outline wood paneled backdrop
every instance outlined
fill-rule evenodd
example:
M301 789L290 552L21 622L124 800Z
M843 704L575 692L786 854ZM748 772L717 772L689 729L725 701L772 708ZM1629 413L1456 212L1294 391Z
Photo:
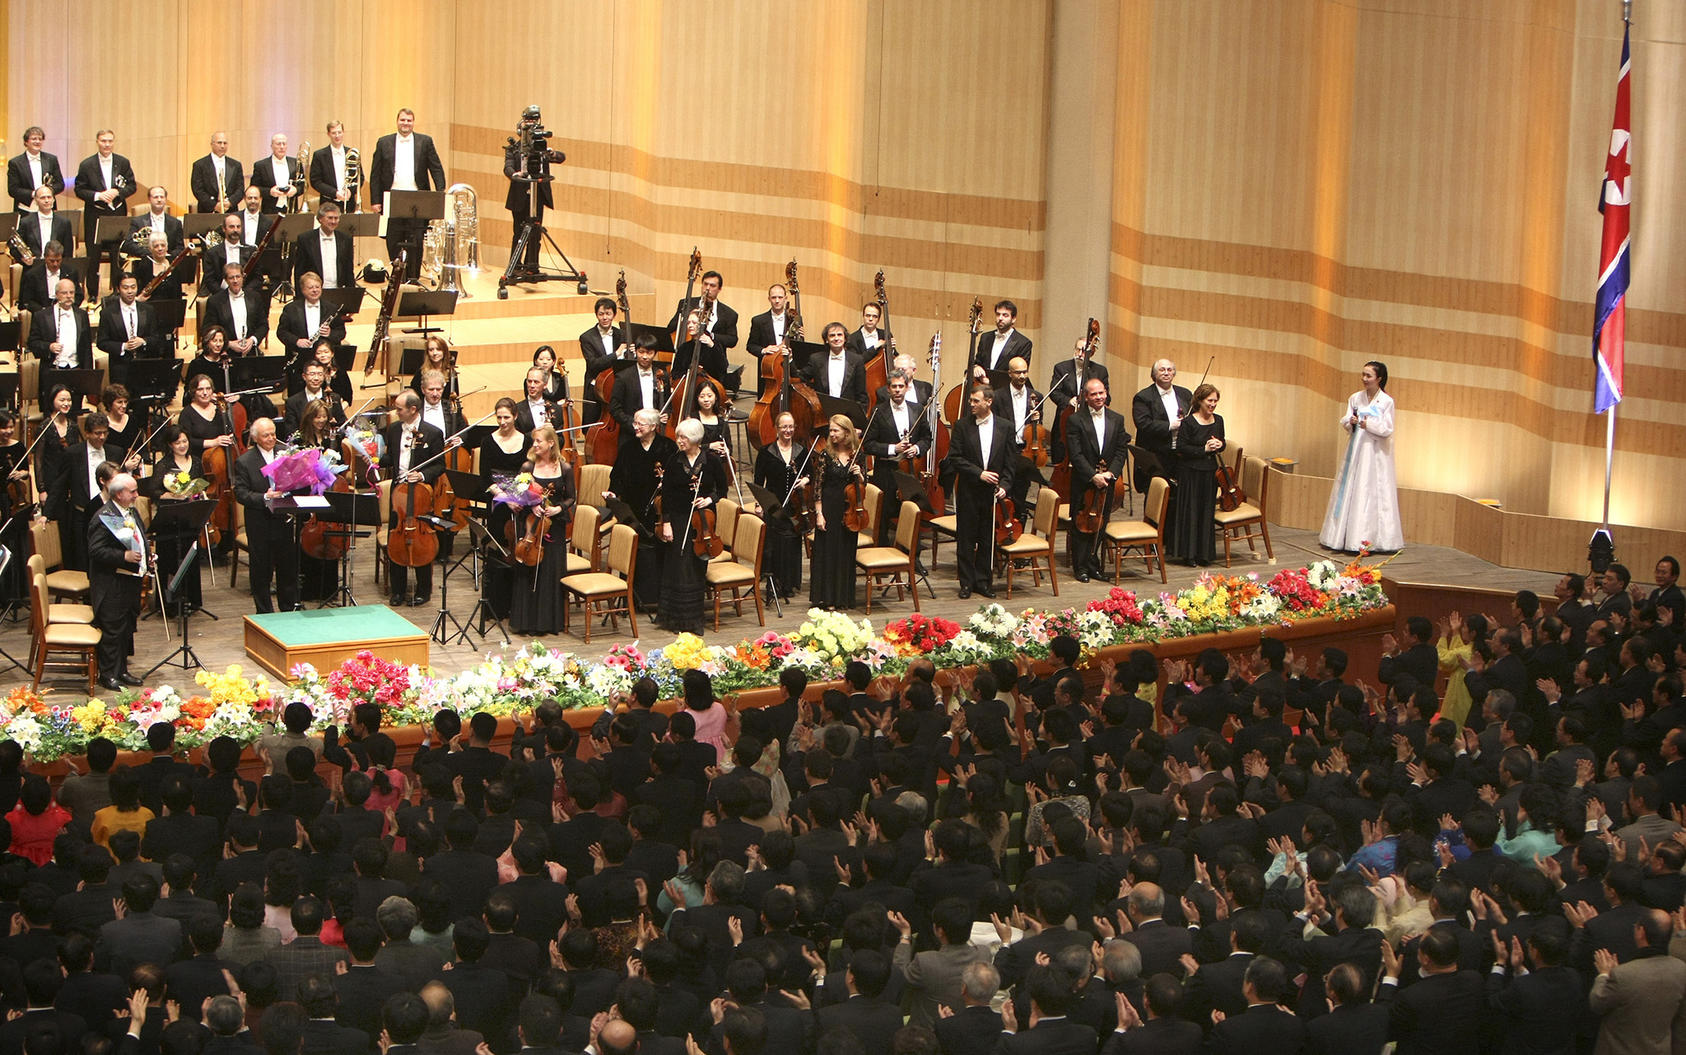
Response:
M1270 0L829 0L825 3L506 0L293 0L283 14L254 0L89 1L75 21L125 45L114 60L66 30L62 4L11 0L4 107L8 149L36 122L69 168L91 151L95 129L112 125L142 182L163 182L182 201L188 167L220 128L248 166L276 130L319 146L332 116L367 153L404 105L439 142L451 178L478 188L488 261L508 242L500 150L523 104L538 102L569 161L558 169L552 234L601 289L624 267L633 288L673 303L692 244L727 277L726 299L748 319L792 255L800 261L809 324L856 316L876 268L885 268L900 347L919 353L940 324L947 381L958 379L967 304L1012 297L1037 348L1039 383L1093 314L1105 319L1105 351L1120 398L1144 383L1147 363L1169 354L1191 382L1212 355L1231 436L1259 455L1294 457L1311 474L1330 474L1343 437L1335 423L1364 359L1387 360L1399 406L1398 464L1402 487L1501 499L1510 511L1596 520L1602 477L1603 419L1591 416L1589 333L1599 231L1596 196L1609 129L1621 29L1619 0ZM1675 104L1686 87L1686 4L1636 0L1634 39L1634 284L1629 298L1628 399L1621 407L1613 514L1617 522L1670 528L1685 520L1685 317L1686 141Z

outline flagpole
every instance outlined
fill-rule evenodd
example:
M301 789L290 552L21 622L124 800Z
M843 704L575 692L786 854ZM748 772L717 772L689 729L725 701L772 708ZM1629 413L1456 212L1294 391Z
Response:
M1602 518L1601 523L1603 531L1608 535L1610 519L1609 515L1615 429L1617 405L1612 405L1606 413L1607 419L1607 428L1605 458L1605 470Z
M1616 381L1616 398L1607 409L1604 487L1601 526L1595 533L1589 545L1589 563L1593 570L1601 572L1614 559L1614 545L1609 523L1609 513L1617 407L1620 401L1620 382ZM1632 0L1622 0L1622 16L1624 24L1623 60L1625 65L1629 57L1627 45L1628 33L1631 27ZM1624 67L1623 76L1624 83L1628 72ZM1622 112L1618 101L1618 116Z

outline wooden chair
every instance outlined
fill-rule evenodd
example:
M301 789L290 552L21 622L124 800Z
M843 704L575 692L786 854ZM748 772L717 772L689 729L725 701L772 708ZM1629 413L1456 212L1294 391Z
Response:
M633 591L637 552L637 532L631 525L619 524L612 527L608 552L608 572L587 572L566 576L560 581L564 592L564 633L570 633L573 608L577 597L585 623L584 641L590 644L592 621L599 615L609 615L618 631L618 619L623 613L629 621L631 631L635 637L637 630Z
M858 547L876 548L884 503L884 496L882 491L876 484L867 483L864 504L868 519L867 525L858 534Z
M917 587L915 568L919 531L919 510L916 502L903 501L893 547L866 546L857 550L856 563L857 571L866 581L866 611L870 615L874 594L881 588L895 586L899 601L904 598L904 590L911 590L915 612L920 611L920 600Z
M91 606L78 603L53 602L48 598L47 619L48 624L71 624L92 625L94 621L94 612ZM40 554L31 554L27 560L28 573L31 583L38 574L45 582L46 576L45 562Z
M229 584L231 588L235 586L243 554L247 555L246 562L249 566L250 547L245 522L245 506L236 500L232 505L234 516L233 524L234 542L230 553Z
M604 503L603 494L608 488L611 471L611 466L605 463L601 464L594 463L580 467L576 491L578 506L592 505L601 507Z
M724 498L716 502L716 533L725 543L721 554L710 559L709 564L730 564L736 560L735 552L736 528L742 509L734 499Z
M387 546L390 536L390 525L392 506L391 481L383 480L376 483L380 513L375 535L376 550L375 580L378 586L386 576L386 558Z
M1154 477L1145 500L1142 520L1111 521L1104 528L1101 536L1103 545L1111 545L1114 566L1113 582L1120 581L1122 554L1129 549L1140 549L1150 574L1155 560L1160 564L1162 584L1167 581L1163 544L1164 522L1169 496L1170 484L1162 477Z
M1038 491L1032 528L1013 542L1001 547L999 551L1005 563L1006 597L1011 599L1016 560L1029 560L1034 585L1040 586L1042 572L1041 563L1045 562L1053 593L1057 597L1059 593L1055 560L1055 539L1058 528L1058 514L1062 506L1061 497L1052 487L1042 486Z
M599 512L597 506L582 504L576 505L563 575L572 575L595 570L598 562L600 541L598 528Z
M714 629L718 632L723 591L731 590L730 600L737 615L742 616L743 591L747 589L754 601L759 625L765 626L763 601L759 587L762 576L762 565L766 528L761 518L749 513L740 513L735 520L736 534L730 551L734 559L712 562L707 565L705 575L708 591L712 598L714 610Z
M35 574L31 578L32 670L32 687L38 688L48 665L67 670L79 668L85 674L88 694L95 692L98 674L97 650L102 634L97 627L76 623L51 623L47 621L48 591L45 575ZM54 655L75 657L74 663L68 659L53 660Z
M940 516L934 517L927 521L932 537L932 568L937 564L938 550L941 540L946 537L952 540L957 537L957 514L950 512Z
M1231 545L1235 539L1245 539L1251 552L1256 553L1255 537L1261 537L1266 545L1267 557L1275 559L1268 532L1267 515L1267 493L1270 475L1265 459L1248 455L1240 468L1241 486L1248 499L1232 511L1216 510L1214 516L1215 526L1222 532L1225 552L1225 567L1231 566Z
M33 551L42 557L45 565L46 586L49 596L67 598L86 603L90 593L87 573L63 568L62 548L57 521L32 521L30 527Z

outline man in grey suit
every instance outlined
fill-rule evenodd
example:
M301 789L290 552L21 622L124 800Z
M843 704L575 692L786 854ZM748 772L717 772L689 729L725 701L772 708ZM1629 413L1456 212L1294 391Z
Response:
M896 948L895 963L902 968L906 983L902 1003L910 1025L931 1028L940 1017L939 1007L958 1008L962 1006L962 974L971 963L990 964L989 950L969 943L974 917L971 905L959 898L946 898L935 905L931 914L932 924L941 946L937 949L910 955L912 948L912 926L903 918L896 916L904 940Z
M1591 1010L1601 1017L1595 1055L1613 1055L1670 1050L1672 1038L1686 1037L1686 963L1667 954L1673 923L1668 913L1651 908L1634 927L1633 937L1639 953L1625 963L1618 963L1615 952L1601 948L1594 952L1596 975L1588 999Z

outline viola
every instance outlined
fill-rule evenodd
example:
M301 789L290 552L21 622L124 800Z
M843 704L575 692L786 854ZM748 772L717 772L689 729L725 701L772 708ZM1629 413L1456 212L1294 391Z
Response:
M1216 483L1218 490L1218 507L1223 511L1234 511L1249 500L1241 486L1238 470L1235 465L1220 464L1216 472ZM1238 447L1235 460L1236 465L1240 465L1243 449Z
M433 508L434 495L431 487L425 483L395 483L394 505L399 517L399 524L390 530L387 546L388 557L396 564L403 567L421 567L432 563L438 555L438 541L432 526L422 521L419 515Z
M864 477L857 459L852 461L849 467L854 476L844 489L844 495L846 506L843 518L844 526L848 531L858 532L866 530L869 525L869 516L865 505L866 485Z
M713 505L693 510L691 521L692 549L695 556L711 560L724 552L724 541L719 535L717 529L717 512Z
M1016 518L1014 504L1010 498L1002 498L997 504L994 529L995 545L1002 546L1016 541L1022 536L1022 526Z
M550 528L551 517L541 511L549 505L554 487L546 487L544 494L529 521L525 534L514 543L513 554L517 562L528 567L537 567L543 560L545 540Z
M1039 417L1035 419L1027 419L1023 432L1025 444L1021 454L1034 466L1040 468L1048 465L1050 459L1049 446L1051 435L1050 430L1040 422Z
M1074 528L1085 535L1099 532L1108 520L1116 503L1125 497L1125 489L1128 485L1124 478L1114 478L1111 484L1103 488L1091 487L1086 494L1081 510L1075 515Z

